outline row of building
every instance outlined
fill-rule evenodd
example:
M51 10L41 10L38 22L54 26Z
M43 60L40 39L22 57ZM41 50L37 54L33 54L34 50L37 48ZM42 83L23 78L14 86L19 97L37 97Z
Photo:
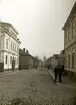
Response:
M50 66L48 67L54 69L56 65L61 64L59 65L64 65L64 50L63 50L59 53L61 54L53 54L53 56L48 58L45 63L45 66Z
M38 65L38 60L36 58L29 54L28 50L25 51L25 47L22 51L22 49L19 49L19 47L21 43L19 39L18 38L18 33L16 29L14 28L12 24L3 22L1 20L0 25L0 71L8 70L12 70L10 69L14 70L19 68L20 69L29 69L36 68Z
M46 60L49 61L49 63L52 67L53 69L58 62L62 64L64 64L65 69L68 75L69 74L75 74L76 72L76 1L67 19L65 25L64 23L64 27L62 28L64 32L64 50L60 52L62 53L58 54L54 54L52 58L51 56L49 59Z

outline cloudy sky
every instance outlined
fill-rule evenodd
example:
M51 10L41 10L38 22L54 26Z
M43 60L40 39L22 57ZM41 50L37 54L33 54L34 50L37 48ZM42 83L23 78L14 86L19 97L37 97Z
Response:
M63 33L62 28L70 12L72 7L73 7L75 0L0 0L0 18L2 21L11 23L17 29L19 33L19 38L22 43L21 42L20 48L24 48L24 47L29 50L30 54L34 55L32 56L39 55L40 58L41 57L45 54L47 57L51 56L56 53L59 53L64 47L64 37Z

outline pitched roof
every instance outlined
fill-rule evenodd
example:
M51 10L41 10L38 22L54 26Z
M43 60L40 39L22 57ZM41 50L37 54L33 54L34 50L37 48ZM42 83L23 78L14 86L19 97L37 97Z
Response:
M76 1L67 19L62 29L64 30L72 16L73 16L74 12L76 12Z
M7 25L13 29L17 34L19 34L17 30L16 30L12 24L4 22L1 21L1 24L6 25Z
M30 54L28 52L28 54L24 51L21 49L19 49L19 55L24 56L29 56L36 60L37 61L35 58L36 57L34 57Z

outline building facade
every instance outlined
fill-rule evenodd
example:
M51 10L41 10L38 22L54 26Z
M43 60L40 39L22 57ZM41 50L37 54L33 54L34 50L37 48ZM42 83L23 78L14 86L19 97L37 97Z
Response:
M43 57L43 67L45 67L46 61L47 59L45 55Z
M65 59L64 54L64 50L63 50L60 52L59 63L61 66L64 66Z
M49 57L46 61L45 66L46 64L46 67L52 68L52 61L53 57Z
M53 69L57 66L56 65L60 64L59 63L60 58L60 54L54 54L52 58L51 64Z
M64 32L64 45L65 59L65 70L69 72L76 72L76 1L69 15L65 24L63 28Z
M17 40L18 33L14 27L12 25L8 23L1 22L0 25L0 63L3 63L4 65L4 70L8 70L12 69L13 70L18 68L19 66L19 48L20 42L18 38Z
M31 69L36 68L36 67L38 63L36 59L31 55L29 53L26 49L26 52L24 47L23 49L19 49L19 56L20 54L19 59L19 68L22 69Z

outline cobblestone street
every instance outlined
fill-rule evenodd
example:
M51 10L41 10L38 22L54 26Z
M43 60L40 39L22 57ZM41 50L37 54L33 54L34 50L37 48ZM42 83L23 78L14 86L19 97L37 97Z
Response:
M0 77L0 104L3 105L74 105L70 102L72 102L72 99L75 94L75 90L74 88L70 88L62 86L55 84L48 72L47 70L24 70L26 71L21 71L13 74L7 75L3 77ZM7 103L5 104L2 103Z

